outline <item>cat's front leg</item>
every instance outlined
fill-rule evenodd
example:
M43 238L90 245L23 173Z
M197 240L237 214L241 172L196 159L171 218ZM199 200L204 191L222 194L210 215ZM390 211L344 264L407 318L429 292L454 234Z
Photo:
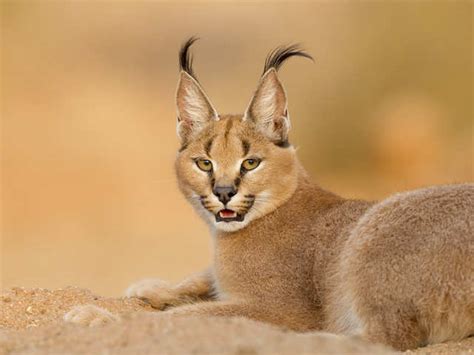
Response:
M291 328L291 325L288 327L288 321L284 315L278 314L260 305L250 302L246 302L242 300L227 300L223 301L203 302L196 304L183 306L175 308L165 312L166 314L192 316L194 315L226 317L243 317L258 321L278 325L287 328Z
M70 311L65 314L63 318L65 322L79 324L85 326L91 326L91 327L109 323L116 322L120 320L119 316L112 313L106 309L92 304L86 305L81 305L73 307Z
M204 301L214 300L214 278L212 268L203 272L193 275L189 277L177 284L173 284L157 279L153 279L143 280L133 284L126 290L126 297L135 297L147 302L156 309L163 310L170 307L174 307Z

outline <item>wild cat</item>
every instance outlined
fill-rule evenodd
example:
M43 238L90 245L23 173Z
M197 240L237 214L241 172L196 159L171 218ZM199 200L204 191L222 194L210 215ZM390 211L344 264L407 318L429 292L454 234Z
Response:
M296 46L280 47L270 53L266 60L262 77L245 113L240 115L219 115L194 75L189 49L196 39L192 38L185 42L179 53L180 73L176 99L178 116L177 129L181 143L175 166L180 189L210 227L214 248L214 261L210 268L175 285L158 280L145 280L131 285L126 296L142 298L158 309L172 308L171 313L246 317L300 331L321 330L342 334L359 335L370 341L386 344L400 351L432 343L461 339L474 333L474 184L466 184L432 187L398 194L378 202L345 199L314 184L298 160L295 150L288 140L290 124L286 94L276 72L290 56L311 57ZM115 317L99 309L85 307L72 310L65 318L70 321L88 323Z

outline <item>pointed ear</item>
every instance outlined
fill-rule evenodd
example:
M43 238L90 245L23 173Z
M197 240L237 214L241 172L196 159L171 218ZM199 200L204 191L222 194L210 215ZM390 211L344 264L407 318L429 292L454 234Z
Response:
M218 114L196 79L195 79L185 71L181 71L176 95L177 113L178 117L177 130L178 135L183 143L187 142L208 124L212 120L218 120Z
M288 134L290 127L290 123L287 108L287 99L285 91L278 77L275 69L271 68L263 75L255 93L244 116L244 120L253 121L258 129L269 139L276 144L287 144Z

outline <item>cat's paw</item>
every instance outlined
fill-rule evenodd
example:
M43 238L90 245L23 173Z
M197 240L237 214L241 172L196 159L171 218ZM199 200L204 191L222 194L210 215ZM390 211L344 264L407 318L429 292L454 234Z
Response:
M145 279L147 280L142 280L133 284L126 290L125 295L131 298L133 297L138 298L150 304L154 308L162 310L168 307L178 305L182 303L180 296L173 285L164 281L156 279Z
M120 317L103 308L93 305L81 305L73 308L67 313L63 317L64 321L91 327L109 323L119 321Z

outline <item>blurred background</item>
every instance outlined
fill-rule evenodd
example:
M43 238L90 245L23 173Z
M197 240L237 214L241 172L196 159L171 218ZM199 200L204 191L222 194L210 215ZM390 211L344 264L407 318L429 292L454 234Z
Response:
M389 1L383 2L233 2L31 1L1 1L1 72L2 164L1 287L20 286L54 288L75 284L105 295L120 295L130 283L149 276L174 281L206 267L211 261L211 244L207 229L180 194L174 179L173 163L178 143L175 133L174 93L177 81L177 52L183 40L194 34L202 38L193 48L197 75L220 113L243 112L260 76L266 54L277 45L299 42L315 57L315 64L300 58L289 61L279 73L288 91L293 129L291 137L305 166L320 185L349 197L376 199L397 191L428 185L473 181L473 73L472 2Z

